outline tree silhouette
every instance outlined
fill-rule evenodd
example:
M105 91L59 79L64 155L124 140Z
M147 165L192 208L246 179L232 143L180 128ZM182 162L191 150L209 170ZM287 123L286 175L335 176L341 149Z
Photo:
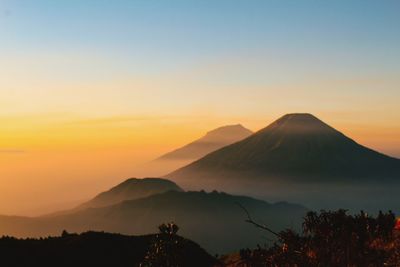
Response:
M361 267L400 266L400 249L399 232L396 228L396 217L391 211L387 213L380 212L376 217L372 217L362 211L355 215L348 215L345 209L334 211L308 212L304 219L302 233L298 234L291 230L286 230L276 234L278 241L272 247L268 248L241 251L241 260L250 266L277 266L294 267L300 266L321 267L325 266L334 267ZM248 217L246 221L271 233L276 233L265 226L253 221L246 210Z
M159 234L157 234L152 242L143 262L140 265L140 267L179 267L184 266L182 261L183 257L182 252L183 245L177 235L179 228L175 223L171 222L162 224L158 227L159 229Z
M162 224L158 227L161 234L176 235L179 229L179 228L175 223L171 222L166 224L164 223Z

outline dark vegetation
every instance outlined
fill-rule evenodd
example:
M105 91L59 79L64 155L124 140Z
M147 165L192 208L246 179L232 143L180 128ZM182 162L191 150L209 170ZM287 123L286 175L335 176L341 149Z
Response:
M304 220L302 233L299 234L291 230L287 230L275 233L280 240L271 247L265 248L259 246L256 250L245 249L241 250L237 261L231 262L227 266L282 267L365 267L400 266L400 234L396 219L392 212L384 213L380 212L376 217L372 217L363 212L356 215L348 215L345 210L333 211L309 212ZM250 216L247 221L264 230L271 231L269 228L252 220ZM229 258L224 260L228 262Z
M36 239L18 239L11 237L2 237L0 240L0 266L11 267L69 267L73 266L78 267L107 267L172 267L195 266L202 267L213 266L217 263L216 259L211 256L197 244L181 237L176 234L179 228L174 224L164 224L160 226L160 234L141 236L128 236L99 232L88 232L80 234L70 234L64 231L61 237L52 237Z
M272 246L258 247L254 249L242 249L239 253L221 257L219 261L210 255L198 245L177 235L179 228L174 222L160 225L158 234L142 236L128 236L98 232L88 232L81 234L70 234L64 230L61 237L52 237L36 239L18 239L11 237L0 237L0 254L2 266L13 267L20 267L75 266L79 267L104 266L117 267L122 266L151 267L177 267L194 266L205 267L209 266L242 267L380 267L384 266L395 267L400 266L400 228L393 213L380 213L374 217L370 216L363 212L356 215L348 215L345 210L332 211L310 212L305 216L301 234L289 229L281 232L275 232L267 226L254 221L251 217L249 212L245 209L248 215L246 222L251 224L276 236L277 240Z

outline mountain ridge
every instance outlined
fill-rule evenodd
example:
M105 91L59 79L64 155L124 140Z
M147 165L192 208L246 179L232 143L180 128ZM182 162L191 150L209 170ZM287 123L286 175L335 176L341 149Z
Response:
M32 218L0 216L0 235L12 235L18 237L39 237L57 234L64 230L69 232L100 231L115 232L132 235L151 233L162 222L175 222L180 228L181 235L196 241L210 252L217 253L231 251L245 247L253 247L262 241L259 230L245 222L246 215L237 203L239 203L248 209L254 217L259 219L278 231L290 227L300 228L301 224L301 219L306 213L308 209L301 205L288 203L271 203L250 197L233 195L221 192L187 192L170 191L135 200L128 200L111 206L99 208L89 208L77 211L73 213L49 217L38 217ZM231 232L238 233L232 236Z
M150 196L156 194L165 192L173 190L178 191L184 191L177 184L169 180L160 178L130 178L108 190L101 193L96 196L91 200L78 206L77 209L88 208L92 208L109 206L123 201L130 200L138 199Z

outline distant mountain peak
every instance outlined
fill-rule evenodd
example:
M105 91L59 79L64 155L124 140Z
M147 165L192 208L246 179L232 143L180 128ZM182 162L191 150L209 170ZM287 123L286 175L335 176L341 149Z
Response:
M174 170L178 169L199 159L210 153L211 153L221 148L240 141L253 134L254 133L240 124L235 124L233 125L226 125L209 131L198 139L171 151L141 166L140 168L136 169L136 175L143 176L149 176L162 177L166 174Z
M217 128L208 132L204 136L199 139L192 142L182 147L168 153L158 158L157 160L196 160L218 149L236 142L242 140L247 137L254 133L240 124L236 124L234 125L228 125Z
M234 125L228 125L220 127L210 131L204 136L198 140L197 141L201 142L224 143L227 145L234 142L239 141L252 134L254 133L240 124L236 124Z
M252 131L249 130L240 124L235 124L233 125L227 125L219 127L210 131L208 131L206 135L210 135L224 133L231 133L231 131L241 131L252 134Z

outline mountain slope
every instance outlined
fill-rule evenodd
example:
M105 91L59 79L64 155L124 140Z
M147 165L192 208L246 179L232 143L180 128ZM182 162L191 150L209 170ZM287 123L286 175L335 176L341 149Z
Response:
M231 192L270 196L285 195L285 191L295 190L289 187L296 185L305 187L299 187L296 194L316 184L331 183L342 183L355 185L368 182L396 182L400 180L400 160L389 157L360 145L310 114L289 114L282 117L264 129L241 141L211 153L199 160L165 176L175 181L184 187L193 189L206 188L214 188L227 190ZM267 188L271 192L261 192ZM312 189L319 191L318 187ZM293 201L300 201L295 199L289 199Z
M208 132L205 136L182 147L165 154L154 160L142 166L137 168L136 172L141 175L148 176L148 175L159 176L177 169L186 165L210 153L223 147L244 139L252 134L253 132L247 129L238 123L237 125L231 125L220 127Z
M20 237L33 236L46 236L50 234L59 234L64 228L70 232L78 232L90 230L116 232L127 234L140 234L151 233L160 223L173 221L179 225L181 235L194 240L209 251L213 253L229 252L245 247L254 247L259 243L265 242L262 237L265 234L255 227L244 222L246 215L237 203L246 207L253 216L277 231L290 227L298 228L301 224L301 219L307 211L303 206L285 203L270 204L266 202L247 197L236 196L215 192L210 193L200 192L184 192L170 191L165 193L130 201L126 201L110 207L85 209L74 213L60 216L31 218L0 216L0 236L6 234Z

